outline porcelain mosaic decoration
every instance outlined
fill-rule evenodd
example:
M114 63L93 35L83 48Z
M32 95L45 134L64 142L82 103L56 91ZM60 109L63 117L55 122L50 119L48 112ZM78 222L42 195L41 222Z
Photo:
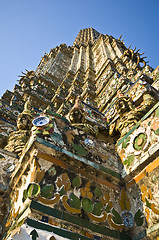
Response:
M144 53L131 46L127 47L121 36L117 38L105 34L101 34L92 28L81 29L71 47L63 44L51 49L49 53L45 53L35 71L22 72L19 80L12 92L7 89L0 100L0 239L6 240L17 239L41 239L54 240L58 239L87 240L91 239L100 240L123 240L158 239L159 233L159 192L158 187L159 165L159 67L153 69L145 59Z

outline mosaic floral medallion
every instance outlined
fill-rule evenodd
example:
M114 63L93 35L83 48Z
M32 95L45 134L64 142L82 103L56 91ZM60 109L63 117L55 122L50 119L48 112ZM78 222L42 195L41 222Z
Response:
M126 150L126 155L131 155L133 152L133 155L137 155L136 156L141 154L147 147L149 143L150 139L150 126L147 126L147 128L143 127L140 127L134 131L132 135L130 135L130 140L128 142L129 144L127 146L125 152ZM137 151L134 151L135 150Z
M85 139L84 142L85 146L89 148L94 148L95 146L94 141L90 139Z
M140 133L134 140L134 148L137 150L139 150L143 148L146 142L146 137L145 133Z
M129 211L126 210L122 212L121 217L125 226L125 227L130 228L132 227L134 223L134 219L133 214Z

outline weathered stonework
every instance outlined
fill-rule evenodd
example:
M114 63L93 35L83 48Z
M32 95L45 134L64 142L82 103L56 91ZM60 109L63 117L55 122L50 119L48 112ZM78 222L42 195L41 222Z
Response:
M0 181L0 236L2 240L21 239L45 239L49 240L58 239L90 239L105 240L119 239L124 240L155 239L159 236L158 175L159 157L159 112L158 95L159 67L154 70L145 61L142 53L135 49L127 48L122 40L106 35L101 34L92 28L80 30L80 31L72 46L62 44L43 56L35 71L28 71L21 76L13 91L6 91L0 101L0 164L1 168Z

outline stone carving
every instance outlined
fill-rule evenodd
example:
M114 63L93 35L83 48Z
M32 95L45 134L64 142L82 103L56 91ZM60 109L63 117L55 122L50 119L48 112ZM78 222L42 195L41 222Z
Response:
M18 130L30 130L32 126L32 121L31 121L33 117L32 114L31 110L32 110L30 99L28 99L25 104L23 112L18 116L17 122L17 126Z
M25 104L23 112L18 116L17 123L17 131L13 131L9 136L8 140L8 144L6 145L5 150L7 150L11 152L14 152L20 155L30 135L30 130L32 126L32 118L33 118L31 110L32 109L30 99L28 99Z
M144 66L142 67L144 68L146 64L147 63L148 63L148 61L146 62L144 59L147 57L140 57L145 53L141 53L140 55L139 51L140 49L135 52L136 48L134 49L128 49L132 46L128 46L130 47L124 51L124 55L129 57L129 58L135 62L136 62L137 65L139 65L139 63L143 63Z
M96 136L98 133L98 126L93 124L93 123L86 119L86 113L83 109L81 105L81 100L79 96L78 96L75 102L75 104L68 114L68 116L67 117L71 124L72 125L84 131L85 133L90 134Z
M117 112L117 116L114 121L110 124L109 133L110 135L114 135L115 131L116 132L120 133L120 137L123 137L132 127L136 125L143 115L147 113L150 108L156 103L156 101L153 96L149 93L145 93L143 96L143 101L137 108L133 103L133 102L130 97L124 96L124 94L120 91L122 90L118 90L117 94L118 98L115 104L115 107Z
M139 106L134 110L134 114L137 115L138 115L139 119L140 118L149 111L156 102L157 102L153 96L149 93L145 93L143 96L143 101L140 106Z
M134 114L134 110L135 106L134 106L132 101L131 98L124 96L124 95L119 89L117 93L118 98L115 104L115 107L117 111L117 116L115 120L110 124L109 133L110 135L114 135L115 131L116 132L120 133L120 137L122 137L137 123L139 119L137 115Z

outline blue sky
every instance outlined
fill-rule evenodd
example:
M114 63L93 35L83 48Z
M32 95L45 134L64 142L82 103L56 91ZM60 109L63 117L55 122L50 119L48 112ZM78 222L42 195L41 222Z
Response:
M79 1L73 0L9 0L1 0L0 5L0 51L1 55L0 62L0 97L6 89L12 90L18 79L18 75L21 75L21 71L25 72L25 69L31 70L35 70L40 61L41 57L52 48L62 43L66 43L68 45L72 45L74 40L80 29L92 27L101 33L111 35L117 38L122 34L126 46L132 45L134 47L140 48L142 53L144 51L150 66L156 68L159 64L158 58L159 52L159 46L158 42L159 36L158 26L159 20L159 16L158 12L159 6L159 0L154 0L150 1L144 0L132 0L134 1L124 0L81 0Z

